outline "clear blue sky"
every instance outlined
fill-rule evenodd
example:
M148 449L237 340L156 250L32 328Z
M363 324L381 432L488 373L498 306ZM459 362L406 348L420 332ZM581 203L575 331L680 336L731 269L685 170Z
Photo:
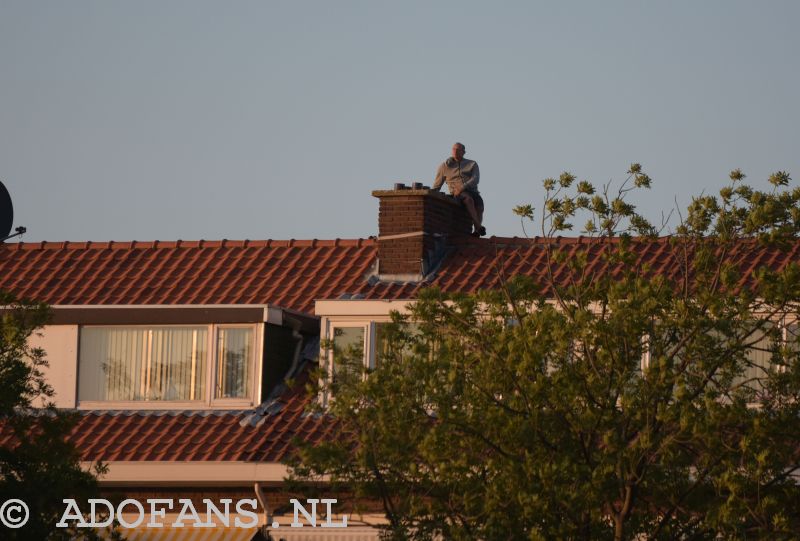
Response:
M467 156L480 162L489 234L521 234L512 206L542 200L541 180L565 170L598 183L622 178L631 161L641 162L656 184L638 203L651 218L702 191L716 191L738 166L759 186L773 170L787 170L800 182L800 2L681 1L659 2L346 2L65 1L0 0L0 176L15 200L15 224L29 227L24 240L236 239L365 237L377 233L377 202L369 193L398 181L429 181L456 139L467 144Z

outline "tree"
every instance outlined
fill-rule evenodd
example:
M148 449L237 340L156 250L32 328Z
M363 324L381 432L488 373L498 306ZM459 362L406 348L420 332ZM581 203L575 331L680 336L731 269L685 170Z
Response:
M619 189L579 182L569 173L544 181L546 195L539 223L543 236L529 241L547 263L538 280L512 275L500 289L471 295L424 291L407 316L393 315L388 348L374 372L331 380L322 374L322 391L334 395L325 413L336 421L339 439L302 447L296 466L297 479L318 481L323 474L334 487L345 487L359 497L382 502L388 521L387 536L393 539L690 539L795 538L800 529L800 349L797 338L800 276L797 260L800 226L800 189L788 189L789 175L782 172L770 176L771 189L759 191L745 185L738 169L718 196L695 196L672 235L664 237L628 200L632 191L650 187L650 179L636 163ZM588 218L580 243L557 238L581 218ZM515 208L525 224L535 219L532 205ZM338 363L361 366L342 352L333 352ZM657 252L657 261L642 257Z
M76 413L57 410L52 402L53 389L45 380L43 369L48 366L44 350L30 347L29 338L49 320L49 309L45 304L19 299L7 292L0 292L0 305L4 306L0 318L0 389L0 422L2 426L3 444L0 448L0 503L13 499L22 500L29 509L29 521L19 529L0 526L0 538L9 540L98 538L93 531L78 531L74 529L59 529L55 527L64 510L63 498L83 499L97 495L96 474L102 472L102 466L91 473L80 468L79 453L66 438L77 421ZM22 515L14 513L11 518L15 519Z

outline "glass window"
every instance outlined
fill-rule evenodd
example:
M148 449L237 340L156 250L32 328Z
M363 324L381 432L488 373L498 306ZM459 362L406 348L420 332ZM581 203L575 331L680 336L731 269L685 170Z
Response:
M753 346L748 349L747 356L749 363L744 374L745 381L753 380L757 382L757 388L760 388L763 384L762 380L767 377L772 366L772 350L773 346L772 341L768 336L761 335Z
M375 357L373 363L373 367L376 368L382 363L382 359L387 356L390 352L389 335L388 337L387 329L388 323L375 323Z
M800 325L794 321L785 325L784 330L784 337L787 357L786 362L790 364L794 363L800 351Z
M742 375L734 378L733 385L742 385L757 392L763 391L765 382L771 371L775 369L773 362L773 353L776 347L775 341L770 333L774 332L774 326L770 323L762 330L758 330L744 339L749 345L746 351L746 365Z
M357 327L335 327L333 330L333 379L334 383L341 382L343 378L349 377L360 373L364 363L365 333L365 326L359 326Z
M135 401L142 400L189 401L205 399L205 385L207 361L207 327L84 327L80 333L79 386L79 399L89 401Z
M251 328L219 328L218 337L216 380L216 387L215 398L249 398L249 370L252 353L253 332Z
M381 364L383 359L387 358L391 355L390 346L390 340L395 337L390 336L389 329L390 323L375 323L375 356L373 364L373 368L377 368ZM414 323L406 323L403 328L406 332L414 334L418 332L419 326ZM412 354L411 345L406 342L398 353L403 357L408 356Z

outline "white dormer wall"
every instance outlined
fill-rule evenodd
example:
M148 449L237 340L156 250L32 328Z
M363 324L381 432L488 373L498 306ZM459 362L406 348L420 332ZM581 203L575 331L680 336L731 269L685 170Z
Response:
M54 388L55 394L52 400L58 408L75 408L77 404L77 375L78 353L78 325L49 325L37 331L29 340L30 346L41 348L45 351L49 367L43 370L46 380Z

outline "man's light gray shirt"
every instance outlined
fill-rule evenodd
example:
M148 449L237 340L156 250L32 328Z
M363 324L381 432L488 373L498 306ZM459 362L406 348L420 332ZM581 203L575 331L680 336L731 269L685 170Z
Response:
M433 187L434 190L439 190L445 181L453 194L454 188L463 186L464 190L478 193L479 173L479 169L478 164L474 161L462 158L460 162L449 156L439 167L437 171Z

